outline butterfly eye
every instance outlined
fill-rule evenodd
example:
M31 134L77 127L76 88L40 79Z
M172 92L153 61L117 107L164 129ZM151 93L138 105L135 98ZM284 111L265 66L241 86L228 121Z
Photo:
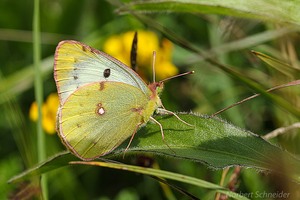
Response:
M108 78L110 76L110 72L111 73L109 68L108 68L104 70L103 74L104 78Z

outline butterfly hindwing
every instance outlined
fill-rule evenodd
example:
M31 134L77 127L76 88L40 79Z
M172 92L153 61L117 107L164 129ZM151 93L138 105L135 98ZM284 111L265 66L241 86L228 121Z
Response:
M69 96L76 90L82 86L93 82L110 81L122 82L139 88L142 92L147 93L148 87L139 76L131 69L116 59L104 53L90 47L77 41L68 40L60 42L57 47L55 55L54 72L54 76L56 83L60 100L60 105L62 105Z
M110 152L135 132L139 126L145 122L142 114L144 110L149 102L149 94L145 95L141 90L131 85L118 82L102 81L104 82L97 82L86 85L79 88L68 97L59 112L59 134L63 141L74 154L85 160L89 160L106 154Z

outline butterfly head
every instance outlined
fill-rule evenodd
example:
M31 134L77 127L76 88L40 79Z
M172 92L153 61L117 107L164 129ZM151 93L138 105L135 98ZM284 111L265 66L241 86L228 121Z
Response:
M152 83L148 86L152 93L152 96L159 96L162 91L164 86L164 82L160 81L158 82L154 82Z

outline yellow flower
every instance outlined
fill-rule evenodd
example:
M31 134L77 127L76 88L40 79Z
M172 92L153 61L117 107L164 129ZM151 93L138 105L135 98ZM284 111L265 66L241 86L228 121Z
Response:
M47 97L46 102L43 103L42 108L42 124L44 131L50 134L52 134L56 132L56 128L55 130L56 124L56 115L59 103L58 97L56 93L52 93ZM32 121L37 121L38 117L38 113L37 104L36 102L33 102L30 108L29 112L29 116Z
M173 48L173 44L169 40L165 39L160 42L158 36L154 32L146 31L138 31L137 57L137 61L138 71L139 75L145 79L145 77L152 77L152 69L153 51L156 51L156 63L155 67L157 79L161 80L163 79L177 74L178 70L171 60ZM128 66L130 66L130 55L133 37L135 32L131 31L119 35L115 35L108 38L104 44L103 49L105 52L121 61Z
M124 52L125 46L125 44L123 44L123 41L121 37L119 36L111 36L111 37L107 39L103 47L104 51L110 55L116 58L128 66L130 66L130 57Z
M170 77L175 75L178 74L178 68L171 62L172 56L173 45L169 40L165 39L163 39L161 43L161 47L157 53L156 70L156 76L160 79L162 79Z

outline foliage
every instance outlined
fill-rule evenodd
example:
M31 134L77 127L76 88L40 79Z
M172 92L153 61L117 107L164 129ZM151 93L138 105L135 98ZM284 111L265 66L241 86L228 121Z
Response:
M20 191L26 191L27 197L42 197L38 176L47 173L48 199L105 199L164 199L187 198L216 199L225 194L236 199L268 199L278 198L281 193L292 199L300 198L296 192L300 178L299 165L300 141L298 120L300 116L299 97L299 66L297 45L299 41L298 30L299 22L299 1L260 0L246 1L219 0L131 1L68 1L40 1L40 23L42 48L38 50L42 57L39 68L43 81L44 99L56 90L53 78L53 56L57 43L65 38L79 40L98 49L103 49L109 38L131 31L142 30L154 32L161 42L167 39L173 42L172 64L181 72L195 70L194 75L168 81L162 94L162 100L167 110L188 112L179 116L196 127L191 128L171 116L155 116L163 125L166 138L162 140L158 125L150 123L139 130L129 149L124 153L128 140L114 151L96 162L82 163L69 153L59 153L66 149L55 134L45 134L45 146L41 147L47 152L47 159L42 162L38 162L36 123L29 120L29 112L32 102L36 101L34 90L38 83L33 81L38 69L33 67L32 19L33 7L32 1L1 1L0 6L0 45L3 50L1 55L0 94L2 112L0 124L1 130L0 172L4 175L0 177L0 200L9 197L24 197ZM220 118L209 116L221 109L254 94L261 94L256 98L242 103L222 113ZM58 105L44 101L50 110ZM147 44L137 47L152 51ZM139 175L124 171L126 170L148 175ZM207 117L189 112L207 114ZM71 162L74 167L66 167ZM7 184L8 179L14 183ZM172 53L161 50L161 53Z

